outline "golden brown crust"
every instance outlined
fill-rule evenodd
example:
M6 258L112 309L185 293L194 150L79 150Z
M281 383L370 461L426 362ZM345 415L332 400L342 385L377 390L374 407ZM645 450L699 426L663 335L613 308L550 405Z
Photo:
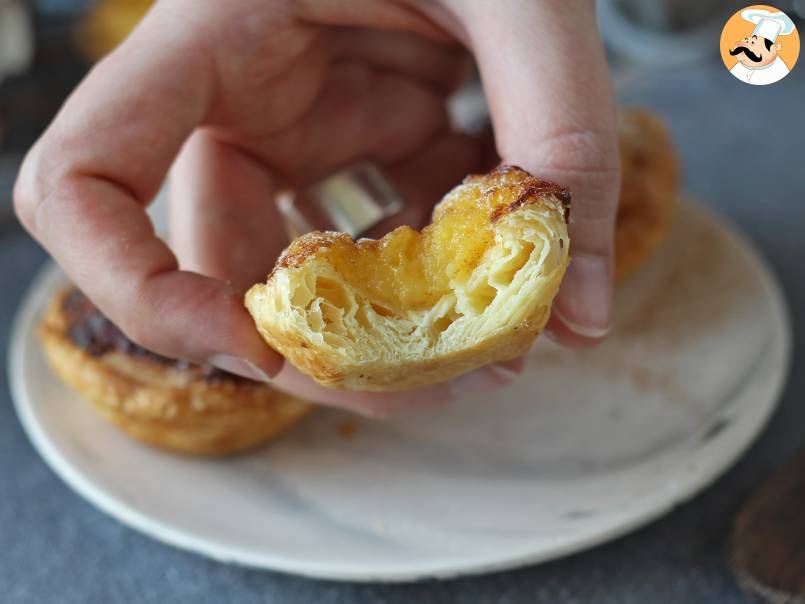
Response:
M338 388L347 388L351 378L360 384L360 390L388 392L422 387L452 377L485 365L513 360L526 354L543 328L549 317L549 307L543 305L533 317L510 330L506 330L475 344L435 357L424 357L416 361L375 363L361 367L359 364L345 365L342 358L324 353L319 349L308 346L300 348L300 341L295 335L280 331L271 339L280 350L298 349L293 355L293 365L302 372L312 377L323 386Z
M676 155L668 132L660 119L647 111L633 109L622 111L619 120L622 178L620 199L615 232L615 280L623 280L645 263L666 238L671 228L678 196L678 169Z
M510 214L522 207L529 204L538 204L547 197L553 197L563 204L565 223L569 219L571 195L569 190L552 182L533 177L528 177L523 182L523 188L518 197L511 203L501 205L494 209L490 215L490 221L494 223L501 219L504 215ZM490 175L519 172L524 175L529 173L516 166L504 165L495 169L488 175L475 175L470 177L470 181L486 183L490 181Z
M529 204L535 205L546 203L546 199L557 199L564 207L564 220L568 221L571 195L569 190L552 182L534 177L520 167L511 165L500 165L487 174L469 175L464 180L464 184L471 183L490 188L499 185L501 176L517 184L520 188L517 196L512 202L496 206L489 215L490 222L496 222L503 217ZM314 231L295 238L289 246L284 250L267 279L269 281L280 269L291 269L299 267L320 251L340 241L352 243L352 239L346 233L330 231ZM381 240L361 239L358 245L367 246L378 246Z
M311 408L309 404L265 385L242 380L205 381L197 372L159 363L148 357L139 357L121 352L109 352L97 358L75 345L68 333L69 325L63 309L63 300L69 291L63 291L53 298L38 327L38 333L48 360L55 372L93 406L101 415L138 440L176 452L200 455L219 455L233 453L262 444L286 431L308 413Z
M309 258L313 256L319 251L324 248L332 246L337 241L342 240L346 240L351 242L351 238L345 233L329 231L325 232L317 232L309 233L295 239L288 248L286 248L277 262L273 271L269 276L269 280L279 269L294 268L299 267Z
M490 363L513 359L525 353L548 320L551 305L568 260L567 211L571 193L562 187L535 177L516 167L504 166L484 175L469 176L434 209L433 220L420 234L403 226L378 241L364 239L354 242L344 233L311 233L295 239L284 253L265 283L253 286L244 301L264 339L301 371L325 386L374 391L391 391L418 387L445 380ZM368 263L381 264L391 277L365 269ZM409 295L412 289L422 295Z

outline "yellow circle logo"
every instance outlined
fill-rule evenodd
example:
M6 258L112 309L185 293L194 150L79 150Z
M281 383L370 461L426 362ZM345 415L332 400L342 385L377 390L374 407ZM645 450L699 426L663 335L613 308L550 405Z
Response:
M720 51L723 62L732 75L743 82L752 85L765 85L774 83L784 78L794 67L798 59L800 42L797 30L793 22L786 14L774 7L766 5L751 5L737 12L727 21L722 31L720 43Z

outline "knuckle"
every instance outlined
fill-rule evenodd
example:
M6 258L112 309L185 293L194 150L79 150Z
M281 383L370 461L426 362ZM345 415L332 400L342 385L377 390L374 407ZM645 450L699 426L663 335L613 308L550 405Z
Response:
M36 210L39 204L40 192L37 184L40 179L37 163L38 147L34 147L28 154L22 164L13 189L13 203L15 212L22 223L29 231L34 232Z
M590 176L617 183L620 165L617 139L614 133L591 129L577 128L555 130L544 135L538 140L520 140L515 142L512 149L502 149L505 157L522 155L531 160L531 164L554 172Z
M70 165L65 159L66 154L62 151L71 147L63 141L55 140L53 136L47 134L33 146L24 159L14 186L13 195L14 209L22 224L32 233L38 236L46 236L42 232L41 215L49 200L57 193L64 193L72 185L69 181Z
M620 185L620 156L617 137L614 131L577 128L555 130L546 134L525 150L519 141L512 149L504 149L504 157L525 158L526 165L538 176L559 182L572 191L571 215L574 220L603 223L610 222L615 215Z

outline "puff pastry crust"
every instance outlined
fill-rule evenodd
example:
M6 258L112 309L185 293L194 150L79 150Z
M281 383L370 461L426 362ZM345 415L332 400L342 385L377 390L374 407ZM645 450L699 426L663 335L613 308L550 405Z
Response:
M445 196L434 210L432 223L420 232L402 226L379 240L362 239L354 243L347 234L314 232L296 239L283 254L265 283L253 286L246 294L245 303L265 341L321 385L359 390L394 391L440 382L487 364L512 359L525 354L549 318L550 308L568 263L569 241L566 222L570 195L564 187L533 177L517 167L501 167L486 175L471 176Z
M176 452L199 455L219 455L233 453L265 443L291 428L310 411L311 405L265 385L225 374L210 380L198 366L174 365L159 362L149 355L113 350L96 355L77 345L70 334L71 325L65 309L65 299L71 292L66 289L53 298L38 327L38 334L49 362L60 378L74 389L105 418L133 437L143 442Z

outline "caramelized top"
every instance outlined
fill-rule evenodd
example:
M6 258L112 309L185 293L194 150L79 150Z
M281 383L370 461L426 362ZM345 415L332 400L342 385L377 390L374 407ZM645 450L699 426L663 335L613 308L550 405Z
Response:
M247 381L246 378L231 374L210 365L195 366L187 361L168 358L141 347L127 338L118 327L107 318L80 290L73 288L65 296L62 302L62 308L68 323L68 334L73 343L95 357L100 357L111 352L118 352L136 357L147 358L155 362L181 370L193 369L199 372L201 378L209 382L216 382L224 380Z
M362 239L354 243L344 234L312 234L296 240L279 263L280 268L298 266L313 254L326 257L347 282L370 299L392 310L416 310L430 307L450 290L449 281L466 279L480 263L485 251L494 243L494 223L505 215L526 204L538 202L549 194L564 204L569 203L569 192L555 184L532 177L522 169L505 166L485 176L470 176L465 181L465 186L450 194L448 203L444 203L434 212L434 222L419 232L407 226L399 227L379 240Z

